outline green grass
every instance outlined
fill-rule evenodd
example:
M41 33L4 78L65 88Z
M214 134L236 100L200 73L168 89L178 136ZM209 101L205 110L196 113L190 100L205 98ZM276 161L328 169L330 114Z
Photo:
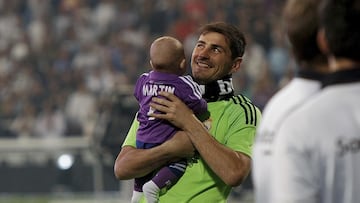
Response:
M43 196L23 196L19 195L13 196L7 196L0 195L0 203L49 203L50 201L51 200L47 197Z

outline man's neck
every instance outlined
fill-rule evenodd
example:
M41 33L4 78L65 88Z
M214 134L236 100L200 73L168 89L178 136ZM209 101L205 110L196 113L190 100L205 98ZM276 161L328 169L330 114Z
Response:
M234 91L232 81L231 75L227 75L221 79L212 82L205 85L201 85L201 86L203 93L203 97L207 102L211 102L223 100L226 100L234 95Z
M340 58L330 57L329 60L330 71L333 72L339 71L342 70L351 69L355 67L359 67L360 65L360 64L355 62L355 61L345 58Z

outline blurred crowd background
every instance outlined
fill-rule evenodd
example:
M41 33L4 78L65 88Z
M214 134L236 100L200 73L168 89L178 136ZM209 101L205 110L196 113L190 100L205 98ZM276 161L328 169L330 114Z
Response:
M281 24L281 12L283 1L275 0L92 0L0 0L0 138L23 140L34 138L48 139L67 137L84 137L95 140L100 147L99 153L106 151L111 155L109 167L111 172L111 164L117 153L138 107L132 95L133 85L140 74L149 70L148 48L153 39L162 35L170 35L179 39L184 43L188 60L198 36L196 31L202 24L213 21L227 21L242 28L248 43L240 72L236 73L233 81L236 92L245 94L262 109L270 97L294 75L294 62Z

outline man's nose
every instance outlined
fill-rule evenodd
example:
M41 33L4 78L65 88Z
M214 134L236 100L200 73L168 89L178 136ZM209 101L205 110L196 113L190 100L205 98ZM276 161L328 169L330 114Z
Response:
M203 58L209 58L209 48L205 48L207 47L204 48L200 50L199 51L199 56Z

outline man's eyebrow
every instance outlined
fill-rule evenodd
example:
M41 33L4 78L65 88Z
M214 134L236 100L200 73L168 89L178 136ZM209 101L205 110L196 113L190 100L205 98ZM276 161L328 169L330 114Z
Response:
M226 49L222 46L217 44L211 44L211 46L215 48L219 48L224 50Z
M223 50L224 50L226 49L222 46L218 44L211 44L209 45L213 48L219 48ZM206 44L206 42L202 40L198 40L197 43Z

